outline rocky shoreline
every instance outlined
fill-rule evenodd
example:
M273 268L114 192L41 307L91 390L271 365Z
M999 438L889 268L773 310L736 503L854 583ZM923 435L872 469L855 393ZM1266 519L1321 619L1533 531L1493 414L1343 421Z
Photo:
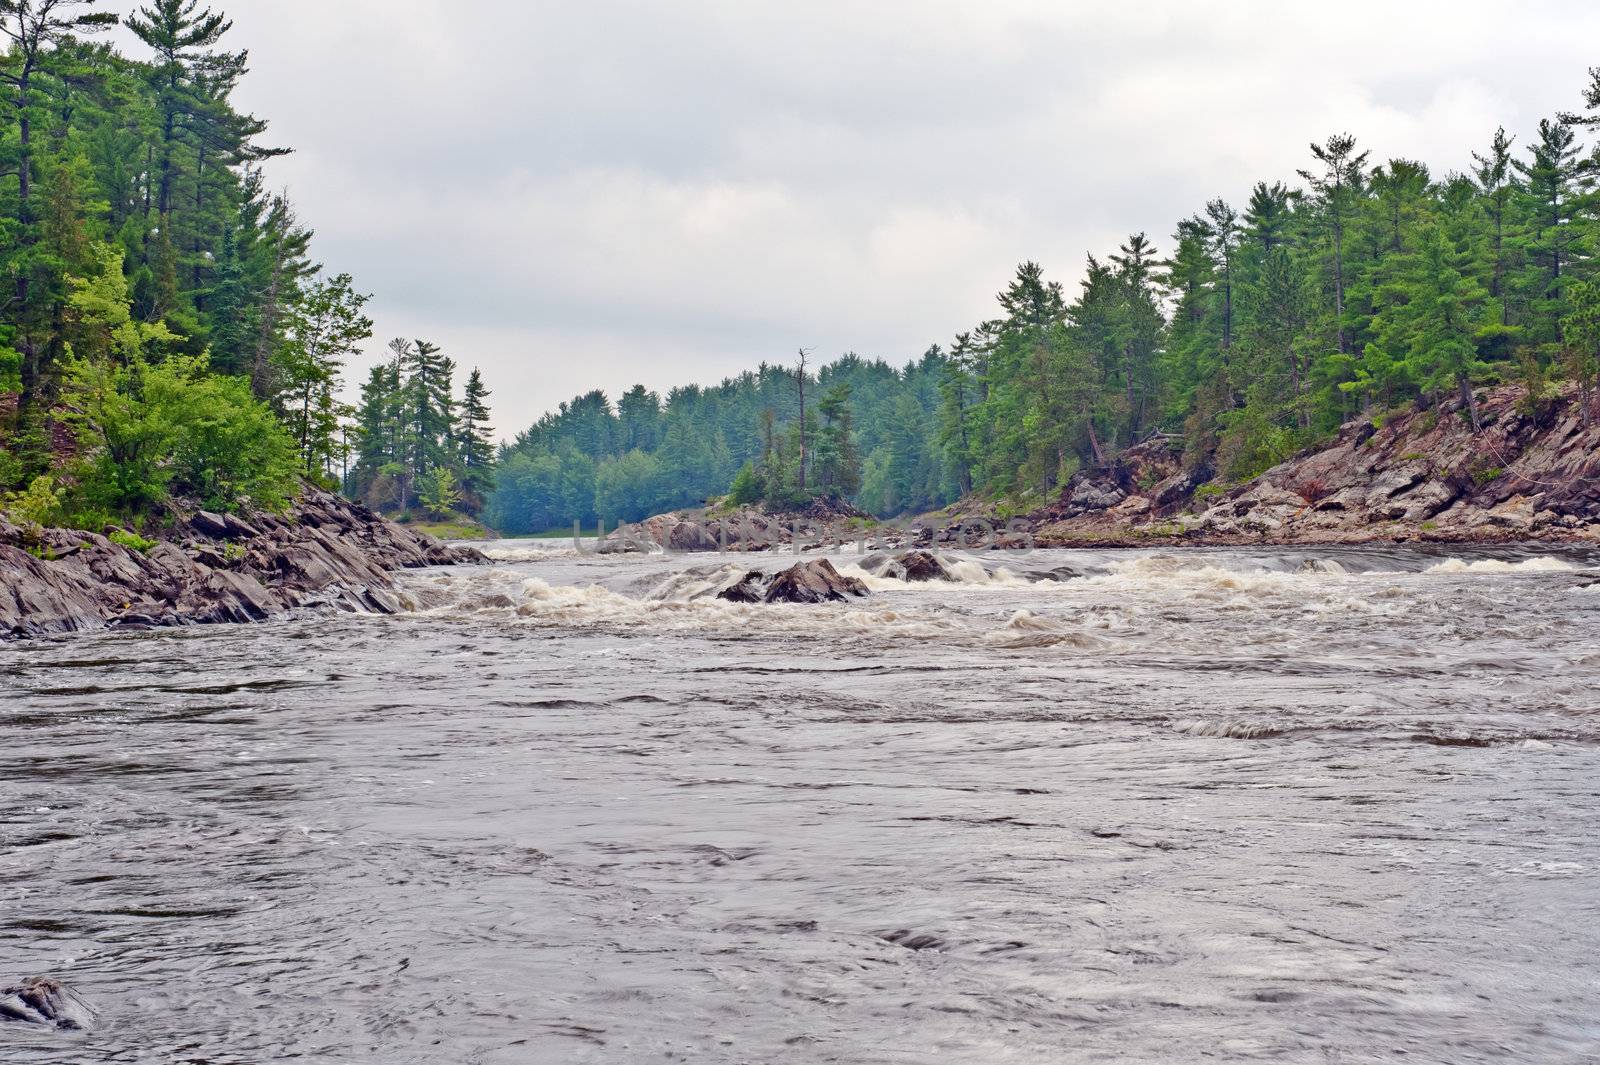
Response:
M1586 419L1572 387L1532 405L1519 385L1480 389L1477 400L1483 428L1475 433L1458 400L1354 419L1323 445L1301 452L1242 484L1221 486L1206 463L1187 460L1182 439L1158 437L1129 448L1109 468L1076 474L1048 505L1023 513L1004 510L990 501L966 500L933 514L887 523L863 522L856 514L771 514L745 507L730 513L682 510L616 529L600 550L763 551L792 547L797 535L803 547L857 541L870 550L949 546L965 548L1207 546L1293 546L1422 543L1461 544L1555 543L1600 545L1600 415Z
M1299 453L1246 482L1221 491L1208 490L1206 470L1185 469L1182 448L1171 441L1151 441L1127 453L1117 469L1073 478L1056 504L1030 517L1028 530L1039 545L1116 544L1296 545L1403 543L1499 544L1524 542L1600 543L1600 418L1585 419L1573 388L1530 406L1520 385L1480 390L1477 400L1483 427L1475 433L1459 399L1352 420L1324 445Z
M286 514L255 513L242 516L196 511L185 514L146 551L122 545L99 533L17 526L0 516L0 639L116 628L261 621L292 608L317 605L353 612L394 613L405 607L395 588L394 574L401 569L486 561L476 550L452 547L387 520L362 505L310 486Z

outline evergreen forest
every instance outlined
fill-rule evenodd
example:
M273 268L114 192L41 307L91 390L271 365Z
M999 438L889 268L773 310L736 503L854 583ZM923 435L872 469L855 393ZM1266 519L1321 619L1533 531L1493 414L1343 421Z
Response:
M1020 506L1045 501L1078 471L1108 467L1127 448L1158 433L1180 438L1190 470L1221 485L1246 479L1329 435L1350 419L1456 396L1474 420L1473 386L1505 381L1521 383L1533 403L1563 386L1591 398L1600 361L1600 69L1593 69L1575 107L1516 134L1497 128L1443 170L1415 158L1377 158L1355 136L1341 132L1309 144L1302 169L1208 201L1162 236L1134 232L1119 247L1088 255L1074 292L1026 261L998 294L993 316L901 365L851 353L817 366L802 353L790 366L766 365L710 386L686 384L661 395L636 386L614 401L596 390L559 405L502 448L488 514L505 531L534 531L570 523L627 520L720 497L790 508L832 494L880 516L934 509L971 493Z

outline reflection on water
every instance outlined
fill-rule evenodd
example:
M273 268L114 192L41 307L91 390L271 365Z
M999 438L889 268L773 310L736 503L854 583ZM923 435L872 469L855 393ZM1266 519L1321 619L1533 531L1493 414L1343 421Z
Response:
M1281 1061L1579 1062L1595 1056L1600 796L1600 571L1593 556L1364 550L1049 552L952 560L959 582L909 586L850 554L837 561L874 587L872 599L824 607L731 605L713 593L752 565L773 568L788 557L595 557L539 543L495 545L496 565L408 577L415 613L395 618L303 617L255 627L120 634L0 647L0 979L38 973L65 978L101 1010L101 1026L81 1036L0 1027L0 1061L732 1062Z

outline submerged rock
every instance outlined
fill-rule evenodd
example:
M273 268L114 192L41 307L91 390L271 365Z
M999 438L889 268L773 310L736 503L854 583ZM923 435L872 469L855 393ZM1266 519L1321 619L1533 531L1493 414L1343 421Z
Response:
M869 596L870 591L862 580L840 574L828 559L819 559L796 564L770 578L758 571L749 571L739 581L718 593L718 598L734 602L795 603L813 604Z
M77 994L58 981L46 978L32 978L18 985L0 988L0 1022L17 1022L48 1026L63 1030L82 1030L91 1027L94 1017L93 1011Z

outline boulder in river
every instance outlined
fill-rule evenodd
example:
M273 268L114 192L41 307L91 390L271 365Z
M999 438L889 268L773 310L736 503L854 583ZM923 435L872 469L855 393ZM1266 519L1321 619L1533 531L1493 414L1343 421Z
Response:
M58 981L46 978L32 978L17 985L0 988L0 1022L19 1022L48 1026L63 1030L80 1030L89 1028L93 1020L93 1011L77 994Z
M955 579L938 557L931 552L923 550L912 550L897 556L895 562L901 572L902 579L908 582L950 581Z
M719 592L717 597L728 601L740 603L755 603L763 601L767 582L765 575L758 571L749 571L737 582Z
M735 602L796 603L813 604L869 596L870 591L862 580L840 574L828 559L817 559L799 563L769 578L757 571L750 571L739 581L717 594L719 598Z

